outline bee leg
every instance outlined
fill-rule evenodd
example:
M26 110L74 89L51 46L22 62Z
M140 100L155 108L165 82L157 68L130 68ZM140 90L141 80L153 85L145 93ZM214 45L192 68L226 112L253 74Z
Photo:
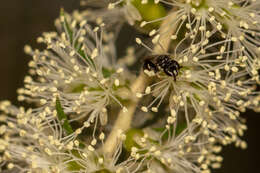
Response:
M176 82L176 77L178 73L178 71L174 69L169 68L165 68L164 71L168 76L172 76L173 77L175 82Z
M178 70L174 69L175 70L172 70L174 75L177 76L178 76Z
M178 77L179 72L180 71L178 71L180 66L176 63L174 64L170 67L170 71L173 73L172 77L173 75L175 82L176 80L177 75Z
M173 76L174 75L170 69L168 68L164 68L164 70L165 74L169 76Z
M176 76L177 75L173 74L174 81L176 82Z

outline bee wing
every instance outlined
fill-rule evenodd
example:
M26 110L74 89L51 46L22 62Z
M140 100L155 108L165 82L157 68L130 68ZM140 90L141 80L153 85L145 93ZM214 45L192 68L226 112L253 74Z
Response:
M158 56L159 55L149 55L145 57L144 60L144 61L148 60L152 61L156 59Z

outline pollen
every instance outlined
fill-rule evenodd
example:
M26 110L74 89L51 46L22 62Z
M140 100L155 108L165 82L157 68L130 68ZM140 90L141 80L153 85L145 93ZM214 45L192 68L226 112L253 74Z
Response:
M123 107L123 111L124 113L128 112L128 109L125 107Z
M92 53L91 56L92 60L93 59L98 56L98 50L99 49L95 48Z
M114 82L115 86L117 86L117 88L120 84L119 80L117 78Z
M158 108L157 107L153 107L150 109L154 112L158 112Z
M154 28L153 30L149 32L149 36L154 36L152 35L156 34L156 30Z
M172 40L176 40L177 39L177 35L172 35L171 38Z
M143 94L141 93L136 93L136 97L139 98L143 97Z
M143 112L148 112L148 108L144 106L142 106L141 109Z
M140 27L144 27L147 23L148 22L145 21L141 22Z
M136 43L138 44L142 44L142 42L140 38L136 38Z
M146 87L145 92L146 94L150 94L151 92L151 87L147 86L149 87Z

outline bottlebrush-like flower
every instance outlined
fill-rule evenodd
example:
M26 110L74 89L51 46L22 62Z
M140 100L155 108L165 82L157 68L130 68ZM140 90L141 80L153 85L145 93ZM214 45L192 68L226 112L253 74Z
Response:
M97 138L79 138L85 127L89 129L90 125L86 122L83 128L80 128L69 134L58 118L59 111L51 111L47 107L45 111L39 111L36 109L30 109L26 110L22 107L18 108L12 105L7 101L0 102L0 109L2 113L0 119L1 123L0 130L1 137L0 144L1 171L12 172L66 172L73 172L77 173L86 172L96 173L101 172L114 172L118 173L137 172L152 172L160 170L165 171L165 169L180 172L207 172L209 166L218 167L223 159L212 152L219 152L221 148L213 145L208 139L189 132L185 130L175 128L161 133L159 129L145 129L143 133L141 130L134 130L134 135L131 135L131 130L124 134L119 131L118 136L119 143L117 148L111 157L102 152L102 147L105 137L103 132L96 134ZM131 150L131 155L119 161L122 151L122 142L124 142L124 147ZM196 131L197 124L193 123L192 129ZM134 140L134 146L132 145Z
M117 33L123 23L127 21L128 24L133 25L140 31L147 33L154 28L158 28L161 24L161 20L166 14L166 8L156 1L150 0L124 0L108 1L108 4L104 3L100 4L100 3L96 1L89 2L83 0L82 3L87 5L92 4L96 7L99 7L93 10L89 9L85 10L84 14L88 19L93 20L103 21L108 24L107 27L111 26ZM141 25L141 27L138 26Z
M25 77L25 88L18 90L19 95L18 99L22 101L25 100L31 102L37 102L44 106L38 109L44 109L45 106L55 105L57 98L58 98L66 114L72 115L71 121L82 119L88 117L88 121L94 122L99 118L102 125L107 124L107 106L115 103L119 105L123 110L127 111L121 101L128 98L127 80L122 74L124 68L120 68L113 64L115 59L115 51L113 39L110 35L105 33L102 29L103 25L97 27L93 29L87 24L85 20L79 22L69 16L62 14L60 20L56 22L61 30L60 36L58 33L46 33L37 40L47 44L48 49L41 52L38 50L33 51L29 46L25 46L25 51L33 57L33 60L29 62L31 76Z
M241 64L245 63L244 59L228 59L229 55L233 53L243 51L239 49L229 50L225 50L225 43L232 40L227 40L205 45L201 48L203 43L194 44L178 53L169 54L169 57L179 62L181 66L175 82L173 77L167 75L162 71L153 76L153 71L144 70L153 81L146 89L144 93L137 93L137 97L152 96L152 100L148 105L141 108L145 113L149 110L157 112L161 104L166 104L171 113L167 120L168 124L172 124L176 126L178 121L185 121L189 130L192 121L200 124L205 134L216 138L221 142L225 144L236 141L239 146L245 143L238 138L246 128L239 116L239 111L245 111L246 108L253 108L259 104L252 96L259 95L259 91L255 91L257 84L250 76L246 68ZM141 40L137 39L138 43L144 45Z
M30 109L26 110L22 107L18 108L12 105L7 101L0 102L0 109L1 113L0 120L1 123L0 130L1 137L0 142L0 171L9 172L17 172L21 173L28 172L44 172L66 173L73 172L77 173L84 172L113 172L125 170L127 165L121 164L116 164L118 158L121 153L120 147L115 152L112 158L107 159L105 155L100 150L96 150L96 148L102 146L105 136L106 135L102 132L98 134L97 138L84 138L84 140L79 139L78 137L84 129L90 127L89 123L85 122L83 127L76 130L70 134L59 119L56 110L52 111L48 108L43 111L39 111L36 109Z
M172 172L186 172L191 173L208 172L211 166L215 168L219 167L221 164L222 158L215 154L221 151L221 147L214 144L214 141L210 140L205 136L197 133L198 124L192 122L191 127L191 131L184 127L178 126L173 126L168 129L164 128L148 128L143 130L137 129L132 129L127 132L125 141L126 149L131 151L131 156L138 162L132 167L137 167L141 170L146 170L143 172L163 172L167 171Z
M220 144L224 145L233 143L242 148L246 148L246 143L240 139L247 127L239 114L247 109L259 110L259 92L256 87L259 82L258 70L260 66L259 55L259 10L260 3L253 0L234 0L230 1L218 0L116 0L111 3L102 3L102 7L108 5L109 10L99 9L76 12L71 16L61 11L61 16L56 22L59 32L46 32L37 41L48 45L45 51L33 50L27 45L24 50L34 58L29 63L31 76L26 76L24 88L18 90L18 100L34 103L33 108L17 108L7 101L0 102L0 170L7 172L35 172L116 173L155 173L159 172L194 173L209 173L211 168L217 168L221 166L222 157L216 155L221 149ZM134 79L124 67L134 62L139 53L128 47L128 54L125 59L116 57L115 42L117 33L106 33L103 21L120 30L123 19L150 37L155 48L151 49L137 37L136 42L155 54L150 60L144 60L144 73ZM93 21L97 22L98 27L92 28ZM85 21L86 16L90 22ZM160 48L166 53L161 53Z
M139 12L136 8L131 2L131 0L121 1L122 0L112 3L106 2L100 3L96 1L88 2L88 0L83 0L81 4L85 5L98 7L98 10L88 9L86 10L82 13L84 17L88 18L88 20L92 20L94 21L97 19L101 19L111 27L115 27L115 25L119 25L124 23L126 20L130 25L134 25L135 21L140 21L142 18Z
M71 159L75 157L72 153L66 152L66 148L69 143L69 138L63 137L62 134L62 128L59 123L57 123L54 118L50 119L43 115L50 114L51 118L55 116L53 112L49 111L39 112L35 112L35 110L29 109L26 111L22 108L17 108L13 106L7 101L0 103L1 113L2 111L6 114L1 114L1 133L2 137L0 141L1 151L2 154L1 159L1 168L7 167L8 172L33 172L37 171L54 172L65 172L66 167L65 160ZM38 116L34 115L41 114Z
M167 16L156 20L142 23L141 26L161 20L168 20L168 30L171 30L173 40L184 41L194 44L200 41L209 42L213 39L216 40L233 40L230 42L226 42L225 47L226 51L231 51L235 49L242 49L238 52L234 52L228 59L238 59L243 58L245 62L244 65L251 76L257 76L257 71L259 68L259 62L260 30L260 18L259 11L260 3L255 0L229 0L231 1L217 0L172 0L168 1L159 1L172 8L172 10L168 12ZM163 36L162 35L159 30L153 29L149 35L154 37L154 41ZM257 77L255 80L260 81Z

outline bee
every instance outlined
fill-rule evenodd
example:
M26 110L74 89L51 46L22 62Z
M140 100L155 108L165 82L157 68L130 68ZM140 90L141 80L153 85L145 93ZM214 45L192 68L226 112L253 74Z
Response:
M159 55L151 55L147 57L144 61L143 68L145 70L152 71L155 73L160 72L158 71L163 71L166 75L171 76L175 79L173 80L176 81L176 78L178 74L181 67L178 62L172 59L169 55L165 54L161 54Z

